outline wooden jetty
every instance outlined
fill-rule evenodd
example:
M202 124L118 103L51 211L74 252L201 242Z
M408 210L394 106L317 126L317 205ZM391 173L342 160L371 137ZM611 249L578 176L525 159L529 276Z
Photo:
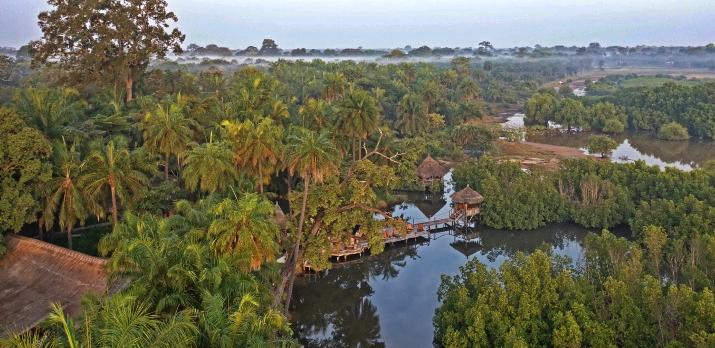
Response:
M465 226L476 216L480 213L480 205L485 199L478 193L468 186L466 188L457 192L452 195L453 206L447 218L433 219L420 222L407 224L407 233L401 233L397 231L392 227L384 228L383 233L384 242L386 245L413 240L420 238L430 239L430 233L454 228L460 225ZM342 242L335 242L331 251L331 257L337 261L344 260L351 256L361 256L369 251L369 243L364 239L357 237L351 237L351 242L345 246Z

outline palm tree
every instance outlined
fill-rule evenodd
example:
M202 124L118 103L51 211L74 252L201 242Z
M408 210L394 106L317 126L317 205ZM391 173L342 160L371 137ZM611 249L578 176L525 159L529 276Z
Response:
M361 141L367 139L368 135L378 127L379 123L379 110L374 98L370 94L363 90L351 88L343 97L340 104L340 114L337 120L337 128L343 134L353 138L353 158L357 161L361 156Z
M170 156L175 155L178 163L180 157L185 153L192 138L194 130L198 128L196 121L184 114L185 102L181 94L177 94L176 100L165 107L157 103L155 112L150 112L145 115L141 127L143 130L143 134L145 145L150 151L164 156L164 177L168 180L169 172Z
M299 111L302 121L301 127L319 131L326 127L330 111L330 104L324 100L311 98L310 97L300 109Z
M57 146L55 151L58 175L51 179L46 188L48 194L46 198L46 203L43 212L43 219L45 227L48 231L53 227L55 219L55 214L59 208L58 217L60 229L67 233L68 248L72 249L72 228L78 223L83 224L89 214L86 203L85 192L79 183L83 168L79 153L75 149L74 145L68 148L63 138L61 145Z
M410 135L414 135L423 131L426 126L426 115L423 100L419 96L412 94L407 94L402 99L397 108L398 118L398 127L403 134Z
M327 101L332 101L338 98L343 95L345 89L345 85L347 84L345 77L342 73L338 72L332 73L324 73L323 77L325 81L325 87L323 92L323 96Z
M216 216L208 229L208 236L212 239L212 243L215 250L221 253L234 254L246 257L250 260L250 269L257 270L266 261L273 260L278 250L277 242L279 234L279 230L274 218L274 208L273 204L254 193L249 193L237 199L226 199L216 205L213 212Z
M111 140L102 148L97 148L92 151L83 165L86 171L81 177L80 182L85 188L89 196L93 198L95 202L100 202L108 191L111 200L112 214L112 221L115 226L118 221L118 198L124 204L128 204L140 196L149 184L149 180L146 174L153 169L153 165L140 150L131 151L124 145ZM97 203L97 207L102 206Z
M214 142L211 137L209 142L200 145L196 144L187 152L184 171L183 169L182 176L188 189L192 191L199 190L208 193L225 190L237 182L238 177L235 166L233 163L233 154L229 145L224 142Z
M311 183L320 183L327 177L336 173L338 169L339 153L327 132L318 133L302 128L298 128L288 137L287 162L287 169L291 175L298 174L303 180L303 194L298 227L290 260L286 262L282 281L274 298L274 306L282 298L285 290L287 289L286 310L290 301L296 265L301 257L300 248L303 236L307 200Z
M83 109L85 104L79 100L79 91L70 88L58 89L29 87L19 91L14 98L14 105L19 115L23 116L30 125L39 130L50 139L59 139L62 135L66 135L75 124Z
M283 130L280 126L276 125L271 118L263 118L255 123L251 120L247 120L242 122L228 121L222 122L222 126L225 128L233 143L234 153L234 162L240 167L248 167L250 171L257 174L257 180L259 188L259 192L263 193L264 185L270 181L270 178L279 160L282 146L281 141Z

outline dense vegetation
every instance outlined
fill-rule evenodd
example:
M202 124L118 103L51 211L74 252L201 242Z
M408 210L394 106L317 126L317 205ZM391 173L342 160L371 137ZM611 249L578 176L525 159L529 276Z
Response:
M458 56L445 63L287 62L241 66L218 59L186 64L162 60L169 52L180 54L184 35L170 25L178 19L161 0L134 1L76 2L51 1L52 9L39 15L43 38L19 50L16 60L0 55L0 233L21 232L44 239L61 231L71 249L75 227L87 224L112 226L94 249L107 258L112 280L125 285L111 296L87 299L81 318L69 318L59 304L39 330L2 341L7 346L225 347L295 345L287 319L295 277L308 265L315 270L329 268L330 247L360 234L375 255L383 250L383 228L390 226L405 232L405 222L388 216L377 221L392 189L419 187L414 168L427 154L455 159L489 152L497 135L490 128L468 122L529 98L543 82L562 78L592 67L592 57L605 50L596 44L578 51L577 58L505 61ZM588 161L569 161L556 173L524 173L518 166L485 158L458 166L453 174L459 186L470 184L488 197L483 209L483 223L497 228L528 229L567 219L588 227L610 227L627 223L647 249L650 277L628 262L641 263L635 246L605 235L600 243L615 243L623 249L578 277L546 255L521 256L505 265L504 274L531 262L541 265L534 274L558 274L559 290L570 293L561 312L525 331L510 331L508 340L489 332L496 344L575 342L578 331L591 343L614 342L625 345L710 342L707 320L699 311L682 335L662 320L663 309L640 306L640 291L652 293L661 273L684 294L656 293L653 302L680 299L685 307L710 308L713 282L714 173L710 170L660 172L641 163L620 165ZM527 102L527 123L546 125L552 120L568 127L614 133L628 128L656 130L667 121L682 123L693 136L712 138L712 84L691 87L669 85L618 92L596 103L577 101L569 91L540 91ZM622 311L621 332L597 321L611 312L582 299L621 283L628 283L637 308L650 308L643 318ZM438 335L446 345L471 344L461 336L460 321L447 315L461 280L454 278L443 285L444 312L437 317ZM517 57L564 56L572 48L511 49ZM393 57L453 54L455 49L426 47L394 52ZM189 45L188 55L233 55L226 47ZM243 54L266 56L282 54L275 41L266 39L260 49L248 47ZM487 41L471 54L484 58L499 54ZM551 324L559 333L553 342L536 329ZM287 222L280 227L275 215L279 203L287 209ZM663 102L656 117L641 99ZM659 337L642 326L655 320L662 326ZM494 285L500 280L492 272L481 281ZM346 49L341 55L361 55L364 50ZM622 331L631 326L643 329L630 336ZM497 306L496 298L471 296ZM299 49L290 54L301 56L317 53ZM463 276L482 269L471 263ZM614 284L599 282L606 276L614 276ZM534 340L518 341L526 331ZM608 145L593 150L606 153ZM5 252L0 234L0 256Z
M533 95L526 103L526 124L539 125L547 126L549 121L557 123L568 129L592 130L607 133L620 133L627 129L641 131L660 132L661 137L671 140L685 140L691 135L698 138L715 139L715 82L685 84L669 81L660 85L649 85L626 88L619 84L610 85L600 82L589 85L588 89L589 93L595 89L597 95L579 98L558 93L552 90L542 90ZM609 90L593 88L601 85L610 86ZM606 81L613 81L617 76L612 76Z
M643 162L620 164L590 160L569 160L555 173L523 172L515 164L497 162L487 157L455 168L454 178L459 186L470 184L491 198L482 205L482 220L487 225L499 228L532 229L550 222L571 221L586 227L604 228L628 224L633 235L632 242L606 232L588 237L585 244L585 259L575 264L546 250L529 255L519 254L495 270L489 270L474 260L462 267L459 275L444 278L439 294L442 305L435 316L436 338L441 345L452 347L483 346L552 346L565 347L592 346L684 346L705 347L715 345L715 298L713 294L715 272L715 172L709 169L698 169L688 172L646 166Z

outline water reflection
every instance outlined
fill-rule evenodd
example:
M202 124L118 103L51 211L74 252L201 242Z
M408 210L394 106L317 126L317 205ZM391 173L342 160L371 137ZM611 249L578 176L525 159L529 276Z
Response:
M687 170L703 165L706 161L715 159L715 141L695 140L673 142L660 140L647 134L637 133L625 133L610 136L620 144L613 152L611 156L612 161L621 163L642 160L651 165L657 165L662 168L671 167ZM541 135L531 135L527 138L530 141L563 146L582 148L586 147L590 134L572 134L552 133Z
M715 141L693 139L686 141L666 141L658 139L649 134L641 132L625 132L627 133L609 136L620 144L611 155L611 160L620 163L642 160L651 165L656 165L661 168L672 167L687 170L703 165L706 161L715 159ZM578 148L585 150L591 133L571 134L567 133L552 132L545 134L528 135L527 141ZM524 113L516 113L501 124L507 127L523 126Z
M371 347L378 346L431 347L433 339L432 318L438 305L437 292L442 275L455 275L459 267L471 259L477 259L490 267L497 267L518 251L531 252L548 242L558 255L568 256L577 263L581 257L581 242L588 231L572 224L558 224L531 231L509 231L493 230L479 227L476 240L467 240L447 232L441 232L418 244L393 246L381 254L337 265L332 269L317 275L308 276L297 279L292 308L294 329L301 343L308 347ZM402 211L409 218L421 219L424 214L417 204L406 202L393 207L397 211ZM449 210L449 204L445 203L434 216Z

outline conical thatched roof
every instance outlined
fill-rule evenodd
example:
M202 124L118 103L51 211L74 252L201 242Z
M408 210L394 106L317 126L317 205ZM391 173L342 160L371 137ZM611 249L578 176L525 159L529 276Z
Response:
M0 259L0 337L19 332L23 332L34 327L48 315L51 303L60 303L71 316L79 314L81 309L81 299L88 293L99 295L116 290L108 288L105 266L106 260L84 254L37 240L10 234L6 236L7 254Z
M455 193L451 196L453 202L459 204L479 204L484 201L484 197L479 193L472 189L472 188L468 186L463 189Z
M450 246L461 253L466 257L470 256L477 252L481 248L481 244L476 241L472 241L458 240L449 244Z
M427 179L442 178L449 170L443 166L429 155L428 155L417 168L417 173L420 178L424 180Z
M287 229L288 220L285 214L277 202L275 204L275 220L279 227L283 230Z

